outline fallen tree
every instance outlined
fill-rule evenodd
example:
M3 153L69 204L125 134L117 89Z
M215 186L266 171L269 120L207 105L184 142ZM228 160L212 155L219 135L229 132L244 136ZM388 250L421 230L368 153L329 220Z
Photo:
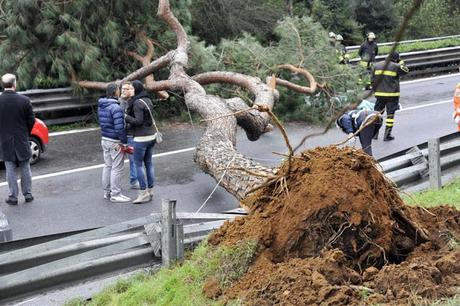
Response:
M313 76L307 70L289 64L281 65L278 69L287 69L304 77L309 83L309 87L300 85L272 76L268 77L266 83L259 78L237 73L218 71L208 72L192 76L187 74L189 39L184 29L172 12L168 0L160 0L157 15L165 22L176 35L177 41L177 48L150 62L149 61L153 55L153 46L148 38L144 35L139 36L149 47L145 56L130 52L129 55L141 62L143 67L121 79L114 82L129 81L139 79L145 79L147 89L165 97L165 91L181 91L190 110L197 113L206 123L205 131L198 144L194 159L201 169L219 181L222 187L239 199L243 199L249 191L261 185L266 178L274 176L276 170L253 160L243 155L236 150L236 128L239 124L245 131L249 140L255 141L266 131L270 121L270 114L266 111L271 111L278 97L276 85L284 86L297 92L311 94L317 90L317 85ZM249 106L240 98L225 99L221 97L207 94L204 86L215 83L222 83L235 85L244 88L254 95L253 105ZM73 74L72 81L82 88L104 90L108 82L86 81L79 81ZM170 72L168 80L153 81L152 74L156 71L167 67Z

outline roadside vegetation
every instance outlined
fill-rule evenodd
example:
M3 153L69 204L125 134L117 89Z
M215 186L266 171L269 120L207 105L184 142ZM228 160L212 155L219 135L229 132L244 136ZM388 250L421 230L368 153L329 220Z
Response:
M54 132L58 132L74 130L81 129L92 128L96 128L100 126L96 123L92 122L78 122L76 123L63 124L55 125L49 125L48 128L50 133Z
M194 305L221 305L205 295L203 288L208 283L207 295L212 294L214 283L218 289L228 287L245 273L257 252L257 244L253 241L247 241L235 247L224 247L214 248L203 242L192 252L184 263L176 265L169 269L162 269L156 273L141 273L130 278L121 280L93 297L91 301L85 301L81 299L74 299L67 302L65 306L81 306L86 305L91 306L114 305L132 306L143 305L173 306ZM228 305L239 305L238 301Z
M445 186L439 191L435 190L429 190L418 193L411 195L405 195L404 199L406 203L410 205L414 205L426 207L433 207L441 205L448 205L454 207L458 210L460 210L460 177Z

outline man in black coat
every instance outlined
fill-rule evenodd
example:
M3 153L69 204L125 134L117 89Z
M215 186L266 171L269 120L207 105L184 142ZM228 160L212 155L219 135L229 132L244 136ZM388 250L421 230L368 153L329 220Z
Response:
M0 96L0 158L4 160L6 171L6 176L9 188L9 197L4 201L11 205L17 205L19 192L16 173L16 167L20 167L21 179L21 188L26 202L30 202L34 199L32 195L32 183L30 165L31 151L29 141L29 136L35 122L35 119L30 100L28 97L16 93L16 77L12 74L6 74L2 76L1 80L4 91Z

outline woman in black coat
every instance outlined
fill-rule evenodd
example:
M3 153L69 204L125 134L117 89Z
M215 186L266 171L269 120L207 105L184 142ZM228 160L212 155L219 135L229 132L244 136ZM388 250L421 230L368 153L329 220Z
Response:
M154 176L154 172L152 156L155 143L155 131L153 121L153 105L144 89L142 82L135 80L132 84L135 90L135 95L131 100L126 113L125 119L133 133L134 161L140 188L138 197L132 203L139 204L148 202L153 198Z

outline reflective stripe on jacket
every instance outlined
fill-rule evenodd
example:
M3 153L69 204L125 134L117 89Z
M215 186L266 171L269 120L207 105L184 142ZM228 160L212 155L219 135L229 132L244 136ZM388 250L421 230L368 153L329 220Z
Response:
M373 69L372 76L372 86L376 96L387 97L400 97L400 81L399 79L401 75L407 74L409 70L401 60L399 63L389 62L385 69L385 62L383 61L376 64Z

